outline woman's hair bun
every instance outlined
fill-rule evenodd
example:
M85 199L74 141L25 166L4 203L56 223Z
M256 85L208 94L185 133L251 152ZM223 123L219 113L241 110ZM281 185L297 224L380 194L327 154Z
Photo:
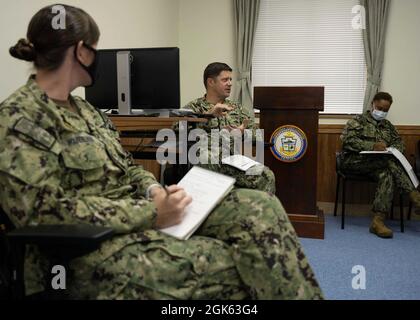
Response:
M9 53L14 57L18 59L27 61L32 62L35 60L36 54L34 46L26 39L20 39L15 46L14 46L9 49Z

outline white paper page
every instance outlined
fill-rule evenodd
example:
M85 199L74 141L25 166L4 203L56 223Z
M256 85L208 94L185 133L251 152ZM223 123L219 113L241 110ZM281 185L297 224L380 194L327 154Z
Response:
M407 174L412 182L415 188L420 184L416 175L411 165L405 157L398 149L392 147L388 147L385 151L363 151L359 153L362 154L391 154L395 156L399 161L405 170Z
M386 149L391 152L400 162L406 170L412 169L411 165L405 157L399 150L392 147Z
M234 178L217 173L198 167L193 167L187 174L178 184L180 186L184 188L187 193L193 198L192 202L186 209L186 213L182 223L168 228L162 229L162 232L180 239L188 239L200 225L214 208L232 188L235 182Z
M406 173L409 175L409 176L415 188L417 188L420 183L413 169L412 169Z
M224 164L230 165L240 170L245 171L254 166L259 164L259 163L245 156L241 155L233 155L223 159L222 162Z
M400 162L409 176L415 188L419 185L419 182L417 177L411 165L405 157L398 149L391 147L389 148L387 148Z
M386 151L361 151L360 154L392 154L392 152L388 150Z

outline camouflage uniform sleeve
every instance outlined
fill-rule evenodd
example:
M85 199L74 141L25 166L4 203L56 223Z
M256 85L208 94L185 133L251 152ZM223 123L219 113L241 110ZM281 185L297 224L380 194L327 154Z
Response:
M213 129L220 129L220 125L219 120L218 118L211 118L205 123L198 123L196 127L205 130L206 132L210 132L212 128ZM206 111L204 107L200 104L199 100L194 100L189 103L182 108L191 110L196 113L200 114L204 114Z
M257 138L257 134L256 130L259 129L259 128L255 122L255 117L253 113L247 109L242 106L241 104L237 103L232 103L233 106L239 110L239 112L237 112L238 117L237 122L236 120L238 126L242 125L245 119L249 120L249 122L245 129L252 130L250 131L252 139L254 142ZM260 133L258 136L258 140L263 140L263 136L262 138Z
M198 109L197 103L196 105L195 101L192 101L186 105L181 108L183 109L185 109L192 110L193 112L200 113L202 112Z
M156 209L153 202L141 199L124 198L120 199L110 199L95 195L79 195L74 191L66 191L61 187L63 166L60 162L60 146L53 136L45 130L36 126L27 131L28 135L23 135L24 128L16 131L6 124L13 123L4 112L0 112L0 194L2 201L2 207L16 226L44 224L90 224L111 227L118 233L126 233L137 230L144 230L152 228L156 215Z
M134 160L130 152L126 152L128 161L129 162L128 175L130 180L130 184L135 184L139 187L138 193L144 195L149 187L154 184L158 183L152 173L147 171L140 165L134 164ZM108 129L109 135L113 137L117 140L120 145L121 140L117 129L110 119L102 112L100 110L96 110L99 114L103 120L104 124Z
M395 127L390 123L389 122L390 128L390 135L391 139L390 144L389 146L397 149L402 153L404 153L405 149L404 143L403 142Z
M241 117L240 121L242 124L244 120L247 119L249 120L249 123L246 129L256 129L255 117L253 113L249 110L241 105L237 105L241 108Z
M361 123L356 119L352 119L347 123L341 136L340 137L343 144L343 150L348 151L358 152L363 151L372 151L374 146L375 142L365 140L362 136L363 127Z
M155 176L150 172L144 169L142 166L138 165L131 165L128 170L128 174L130 178L131 184L135 184L138 186L139 190L138 189L139 194L146 195L146 193L149 187L155 184L159 184L156 180Z

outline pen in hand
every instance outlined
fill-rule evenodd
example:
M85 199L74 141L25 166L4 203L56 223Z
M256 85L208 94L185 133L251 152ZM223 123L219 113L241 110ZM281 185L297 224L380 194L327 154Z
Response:
M170 193L169 192L168 187L169 186L165 185L163 187L166 193L166 197L169 197Z

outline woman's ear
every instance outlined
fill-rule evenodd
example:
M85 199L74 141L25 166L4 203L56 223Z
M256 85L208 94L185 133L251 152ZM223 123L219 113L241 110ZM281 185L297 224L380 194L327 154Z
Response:
M79 41L76 45L75 52L76 57L78 61L82 61L83 63L84 58L82 53L83 41Z

